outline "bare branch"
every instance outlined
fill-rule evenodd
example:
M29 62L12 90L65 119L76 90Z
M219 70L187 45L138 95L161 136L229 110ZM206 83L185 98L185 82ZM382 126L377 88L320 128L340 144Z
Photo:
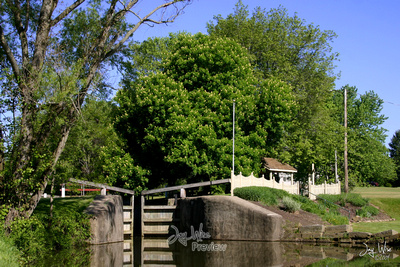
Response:
M13 17L15 21L15 27L18 33L20 39L22 51L22 64L24 68L27 66L28 62L29 55L28 46L28 41L26 33L26 28L24 28L21 16L21 8L20 3L19 1L15 1L14 3L9 0L6 0L7 4L9 7L13 15Z
M14 55L11 50L6 39L4 35L4 32L2 27L0 24L0 44L3 49L4 50L7 57L7 58L11 64L15 77L19 77L20 75L20 71L17 60L15 59Z
M67 16L80 5L87 0L78 0L76 1L68 7L60 14L54 19L51 22L51 26L53 26L55 25Z
M131 12L141 20L131 29L125 35L106 55L106 57L110 56L120 49L122 46L133 34L141 25L147 23L145 22L150 22L156 24L160 24L174 22L174 21L178 15L179 16L182 11L188 4L184 5L181 9L176 11L175 15L170 18L166 20L161 20L157 21L149 18L153 15L153 14L157 12L158 10L166 8L176 3L178 2L176 1L170 1L159 6L154 9L141 19L140 18L137 14L129 10L123 10L124 14L128 12Z

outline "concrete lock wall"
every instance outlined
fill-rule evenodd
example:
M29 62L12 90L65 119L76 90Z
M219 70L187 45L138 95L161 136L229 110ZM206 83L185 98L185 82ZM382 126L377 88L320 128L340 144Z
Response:
M120 242L124 240L123 233L123 202L121 196L113 195L98 195L85 211L89 216L90 214L91 232L92 236L91 237L90 244L102 244L116 242Z
M202 231L209 233L212 240L242 240L265 241L276 241L280 240L282 233L282 216L267 210L252 203L237 197L225 196L203 196L205 197L187 198L178 201L179 210L180 232L187 232L189 236L192 228L197 232L200 228L200 224L202 224Z

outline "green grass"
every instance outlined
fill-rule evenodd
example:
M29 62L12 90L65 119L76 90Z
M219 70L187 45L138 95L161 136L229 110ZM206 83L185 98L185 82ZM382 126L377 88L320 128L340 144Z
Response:
M319 215L322 219L326 221L335 225L348 224L349 222L347 217L340 215L338 211L336 206L330 207L328 212L326 205L320 203L316 203L305 197L297 195L293 195L283 190L270 188L266 187L259 187L254 186L250 187L236 188L234 191L234 195L247 200L261 202L268 206L277 206L282 203L282 200L287 197L291 198L295 202L300 203L301 209L305 211Z
M62 212L66 210L72 210L76 211L80 213L84 211L90 204L93 200L95 196L86 196L82 197L75 197L59 198L55 198L53 202L53 208L54 212ZM50 199L48 198L42 198L39 203L34 212L34 214L39 215L44 215L49 214L50 206Z
M21 255L21 254L18 250L14 245L11 239L10 239L2 234L4 233L0 233L0 266L6 266L10 267L19 266L19 262Z
M400 188L382 187L355 187L353 191L351 192L359 194L364 197L367 198L371 199L376 198L400 198Z
M376 233L388 230L394 230L400 233L400 188L376 187L357 187L352 191L370 199L370 203L378 207L390 216L395 219L395 221L383 222L373 222L365 223L367 222L356 223L352 224L354 231Z

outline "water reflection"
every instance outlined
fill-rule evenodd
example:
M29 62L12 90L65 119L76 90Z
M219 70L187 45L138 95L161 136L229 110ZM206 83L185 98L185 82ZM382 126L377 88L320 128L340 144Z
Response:
M370 257L365 251L369 249L369 252L375 251L377 257L379 251L377 247L371 246L367 249L365 245L353 246L335 246L331 244L313 244L289 242L263 242L241 241L203 241L201 249L196 242L188 242L186 246L178 242L169 245L166 239L156 239L146 238L136 240L135 246L140 246L140 254L135 254L134 263L135 266L143 266L150 265L154 266L161 265L198 266L306 266L328 258L337 260L335 262L353 261L363 257L363 261L376 261L377 258ZM391 251L386 250L383 255L386 261L392 261L398 257L396 248L391 248ZM217 247L221 248L226 244L226 251L212 249Z
M167 238L163 239L147 238L137 238L117 243L91 246L90 248L77 251L62 252L57 255L52 255L48 261L40 266L94 266L98 267L107 266L297 266L342 266L346 261L346 266L363 266L378 263L384 263L388 266L400 265L400 248L388 246L383 251L382 246L367 246L362 244L358 246L335 246L331 244L312 244L289 242L218 241L203 240L200 246L194 242L187 242L186 246L181 243L168 244ZM225 251L215 248L222 248L226 244Z

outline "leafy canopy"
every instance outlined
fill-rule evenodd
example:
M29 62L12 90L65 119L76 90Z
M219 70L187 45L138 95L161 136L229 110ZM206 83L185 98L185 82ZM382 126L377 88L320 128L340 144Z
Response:
M232 108L233 100L237 102L235 135L235 169L247 173L260 171L261 159L274 145L268 142L270 136L279 136L285 125L291 118L291 112L294 107L290 86L276 79L258 79L250 62L247 52L233 40L222 38L215 38L201 34L192 35L183 33L169 37L168 43L168 53L157 70L153 72L143 72L134 82L126 83L124 88L117 95L118 110L116 120L116 129L126 140L132 156L143 168L150 171L150 185L155 186L165 183L172 184L192 181L221 179L229 176L232 159Z

